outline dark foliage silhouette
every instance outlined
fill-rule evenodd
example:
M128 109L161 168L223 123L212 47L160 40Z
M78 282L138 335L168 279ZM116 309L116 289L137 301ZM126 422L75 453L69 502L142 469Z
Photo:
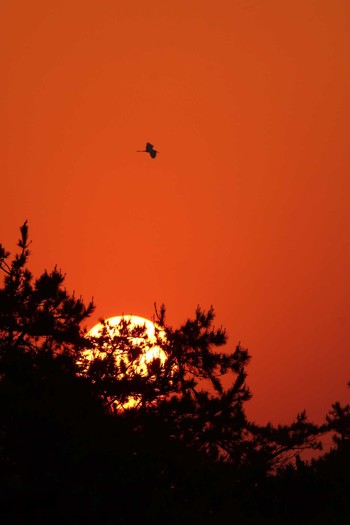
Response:
M262 475L287 462L299 452L307 448L319 448L321 444L315 439L319 434L319 427L308 422L305 411L290 425L276 427L272 425L260 426L247 420L243 404L252 397L246 382L246 367L250 358L247 350L238 345L231 354L215 350L226 343L226 334L222 328L213 328L214 312L212 307L206 312L197 307L195 317L176 330L165 323L165 309L163 305L155 316L157 337L153 344L161 348L167 357L164 363L157 360L148 366L146 375L139 372L137 357L142 351L142 343L134 347L133 338L143 336L146 345L150 345L143 327L133 328L126 322L122 322L117 336L110 332L108 324L103 322L103 329L98 337L89 337L89 348L97 357L92 360L82 360L81 373L92 381L104 402L113 412L113 407L121 407L130 396L137 401L137 409L128 411L135 416L135 426L140 429L140 420L145 425L156 416L172 438L215 461L225 461L234 466L239 477L250 478L259 471ZM231 376L231 386L225 390L222 385L222 377Z
M156 342L149 342L144 328L122 321L118 334L112 334L106 321L100 337L88 337L82 326L94 309L92 301L87 306L64 289L64 275L56 268L35 280L27 268L29 253L28 227L26 222L21 228L18 254L11 260L8 252L0 244L0 266L3 276L0 299L0 519L5 523L153 523L211 523L232 522L233 515L237 523L322 523L322 516L337 515L339 524L349 510L346 501L349 458L349 406L333 405L324 426L318 427L309 422L303 411L290 425L258 425L248 420L243 406L252 396L246 384L246 367L250 358L248 351L239 345L230 353L218 351L226 342L225 330L213 327L214 311L197 308L194 316L177 329L167 326L164 307L155 310ZM302 461L298 454L306 449L319 447L318 436L329 431L335 432L335 448L329 453L309 463ZM145 345L159 346L166 356L166 360L154 359L141 371L139 364ZM135 401L129 408L125 401L131 398Z

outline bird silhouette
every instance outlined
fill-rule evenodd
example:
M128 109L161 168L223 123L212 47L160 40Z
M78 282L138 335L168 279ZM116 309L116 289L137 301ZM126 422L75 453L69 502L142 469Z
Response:
M144 150L137 150L137 152L144 152L149 153L152 159L154 159L156 156L158 152L158 151L154 149L154 147L151 143L147 142L146 145L146 149Z

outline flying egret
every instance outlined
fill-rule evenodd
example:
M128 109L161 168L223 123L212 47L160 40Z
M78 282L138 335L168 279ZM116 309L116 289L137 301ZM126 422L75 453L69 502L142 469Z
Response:
M158 151L154 149L154 147L151 143L147 142L146 145L146 149L144 150L137 150L137 152L146 152L150 154L151 158L155 158Z

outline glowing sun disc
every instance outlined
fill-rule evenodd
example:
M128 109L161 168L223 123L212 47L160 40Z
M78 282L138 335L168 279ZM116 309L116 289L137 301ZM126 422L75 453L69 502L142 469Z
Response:
M123 322L127 323L129 332L138 327L144 328L145 332L145 337L130 337L132 346L136 346L140 345L143 349L142 353L139 357L136 364L135 369L141 376L146 376L148 369L148 365L155 359L159 359L161 365L164 365L167 357L164 351L156 344L159 339L165 340L165 333L151 321L143 317L132 315L124 315L111 317L105 320L105 325L98 323L88 331L87 336L97 338L102 336L103 330L107 330L107 334L112 337L120 335L120 330ZM89 361L104 354L102 345L102 351L94 350L85 350L84 355ZM132 407L137 404L137 400L131 397L123 405L123 409ZM115 357L116 363L120 362L122 355L117 352Z

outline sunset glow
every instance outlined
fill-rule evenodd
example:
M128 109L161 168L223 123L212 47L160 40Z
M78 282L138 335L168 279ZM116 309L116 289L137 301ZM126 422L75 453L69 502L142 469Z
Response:
M306 407L310 417L321 422L332 400L348 401L350 325L350 239L350 131L350 0L243 0L154 2L5 0L0 9L0 141L1 181L0 240L13 252L19 227L27 218L33 243L30 269L34 275L57 264L66 275L66 286L88 301L93 296L97 307L90 324L116 312L136 312L151 318L154 302L166 304L169 325L175 327L191 316L197 305L215 308L217 323L227 329L230 351L239 340L252 356L247 379L254 396L247 409L253 420L284 422ZM147 142L160 152L153 158L145 150Z

